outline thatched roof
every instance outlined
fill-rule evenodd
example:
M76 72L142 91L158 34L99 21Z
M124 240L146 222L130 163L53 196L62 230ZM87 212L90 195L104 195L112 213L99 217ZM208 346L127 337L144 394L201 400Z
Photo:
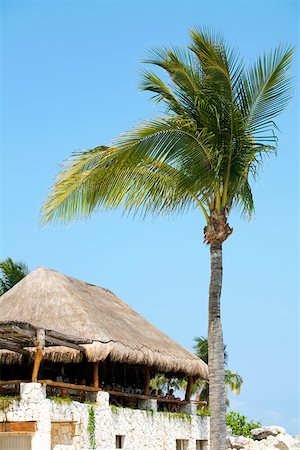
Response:
M108 290L67 276L54 270L40 267L33 271L7 292L0 297L0 322L9 321L27 322L37 327L84 339L94 341L90 344L82 344L85 349L86 356L89 361L95 361L104 360L109 355L111 360L136 364L144 364L155 367L159 370L166 372L182 372L186 374L206 378L208 377L207 365L201 360L171 339L137 313L125 303ZM54 361L74 362L82 360L82 352L69 348L56 346L45 348L45 358ZM0 362L11 362L19 360L23 356L6 350L0 350Z

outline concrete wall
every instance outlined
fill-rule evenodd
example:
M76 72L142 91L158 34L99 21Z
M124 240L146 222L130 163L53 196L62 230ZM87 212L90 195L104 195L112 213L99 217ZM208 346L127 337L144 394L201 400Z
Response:
M38 383L23 383L21 387L21 399L10 404L8 408L0 412L0 422L36 421L37 430L32 435L32 450L88 450L92 448L91 438L94 434L95 450L111 450L116 449L116 435L125 436L123 450L176 450L176 439L188 440L187 450L196 450L196 440L208 441L208 418L191 415L183 418L174 413L164 413L148 410L137 410L126 408L110 408L109 403L109 393L99 392L97 396L97 403L92 405L77 402L65 403L58 403L54 400L46 399L46 392L45 387Z

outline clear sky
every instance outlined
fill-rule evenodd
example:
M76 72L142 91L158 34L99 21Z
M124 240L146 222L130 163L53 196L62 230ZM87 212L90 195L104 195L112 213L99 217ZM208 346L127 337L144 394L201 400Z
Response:
M202 244L204 220L198 212L170 219L149 219L142 221L123 218L120 213L98 214L89 220L66 227L57 225L46 228L39 227L39 210L62 161L73 151L110 143L113 138L139 121L160 112L146 94L137 90L142 60L148 50L157 45L185 45L189 42L188 31L195 25L211 26L223 33L249 62L258 54L282 42L297 44L299 20L298 2L289 1L118 1L1 1L3 74L1 88L2 101L1 182L1 259L8 256L27 262L31 269L42 265L111 289L146 318L186 347L192 349L194 336L207 335L207 308L209 273L209 250ZM298 272L298 149L299 141L298 128L299 114L296 93L294 101L277 122L280 128L278 156L268 160L255 187L256 217L250 224L234 214L230 219L235 231L224 245L224 286L222 300L224 335L229 355L229 368L238 371L245 381L240 397L231 397L231 407L254 419L261 419L264 424L280 424L292 433L299 433L299 320L297 276Z

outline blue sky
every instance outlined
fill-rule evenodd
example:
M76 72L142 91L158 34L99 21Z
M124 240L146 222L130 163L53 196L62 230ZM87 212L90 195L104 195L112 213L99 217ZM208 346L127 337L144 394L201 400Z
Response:
M224 34L249 62L258 54L282 42L297 44L299 20L298 2L289 1L184 1L24 1L1 1L2 14L1 157L1 259L8 256L26 261L31 269L42 265L109 288L145 317L187 348L192 349L193 337L207 334L207 305L209 274L209 251L202 243L204 221L198 212L168 219L133 220L124 218L119 212L94 215L92 219L65 227L57 225L44 228L39 227L39 211L61 163L73 151L110 143L113 138L138 122L160 112L147 96L137 90L142 60L148 50L157 45L187 45L188 31L194 26L210 26ZM249 224L233 213L230 219L235 231L224 245L224 286L222 300L224 335L229 355L229 368L238 371L245 379L240 397L231 397L232 408L266 424L280 424L293 433L299 433L299 379L298 238L298 180L299 113L296 92L292 103L277 121L280 128L278 155L266 161L265 168L253 189L256 203L256 216Z

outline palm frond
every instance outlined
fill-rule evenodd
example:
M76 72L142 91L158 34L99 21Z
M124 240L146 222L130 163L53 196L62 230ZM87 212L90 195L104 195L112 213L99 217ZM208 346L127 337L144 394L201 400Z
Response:
M230 54L230 63L228 60L228 54L225 43L221 36L216 34L211 30L207 29L207 30L196 29L191 31L191 38L193 43L190 47L191 51L197 56L200 65L206 77L210 80L212 89L216 90L229 99L232 99L232 86L230 70L234 73L235 78L239 72L238 67L238 59L234 57L232 51Z
M157 48L149 52L149 57L142 62L154 65L161 67L169 74L170 78L175 85L184 92L192 96L192 97L198 93L199 85L201 79L199 71L199 67L195 60L189 52L173 47L172 49L162 48Z
M176 97L172 91L155 73L148 71L144 71L142 75L142 80L140 85L140 89L145 91L149 91L154 93L152 99L158 103L162 101L166 104L168 110L180 115L181 114L185 115L185 111L180 102Z
M21 262L14 262L11 258L7 258L0 262L0 296L6 292L10 289L29 273L28 267L25 263Z
M155 48L145 62L164 71L163 79L151 71L145 71L142 76L141 89L152 92L154 102L163 102L166 108L166 117L144 121L114 140L110 147L101 147L74 155L66 162L42 210L42 221L59 220L70 222L76 218L89 216L99 209L122 208L126 213L157 214L178 213L192 207L200 207L206 218L214 212L228 214L233 207L239 208L244 216L251 217L254 211L254 202L251 187L266 156L276 151L277 139L277 129L274 119L286 106L291 96L291 79L289 73L293 52L293 48L281 46L260 58L248 70L239 54L219 35L208 29L194 29L191 33L191 44L187 49L169 48Z
M292 92L292 80L289 71L294 51L293 47L289 47L280 45L273 51L265 54L256 61L251 69L247 71L245 84L246 106L245 110L247 131L252 134L265 129L270 129L273 122L273 118L280 114L286 107L291 98Z
M142 216L150 212L154 214L168 214L174 212L181 212L191 207L196 207L195 198L201 196L200 188L188 174L166 162L144 157L137 163L129 158L127 159L115 149L107 149L106 153L101 150L101 158L95 158L95 150L90 150L95 164L87 170L81 160L80 154L76 154L65 164L66 169L59 176L47 201L43 207L43 217L45 222L52 220L59 220L67 223L76 217L88 217L91 213L101 209L108 209L122 207L125 212L139 212ZM81 157L88 159L86 153Z
M235 395L239 395L240 393L241 388L243 384L243 378L237 373L233 371L229 370L225 370L225 382L226 388L231 390Z

